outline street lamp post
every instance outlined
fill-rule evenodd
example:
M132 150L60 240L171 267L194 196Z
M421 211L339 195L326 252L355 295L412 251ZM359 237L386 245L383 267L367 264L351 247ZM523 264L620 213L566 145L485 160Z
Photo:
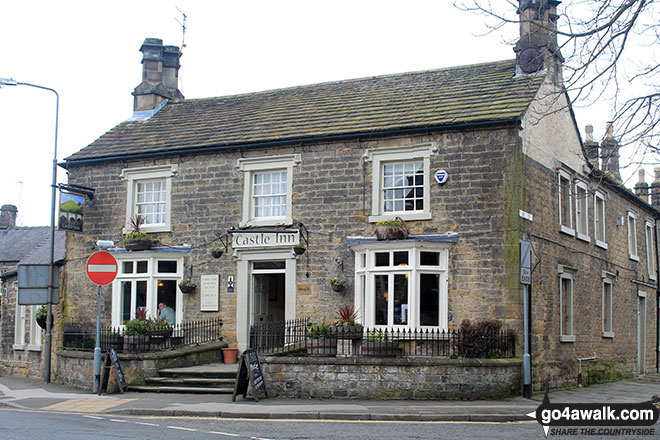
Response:
M12 79L6 79L0 78L0 87L5 86L15 86L22 85L49 91L55 94L56 100L54 148L52 171L51 198L50 248L47 299L47 316L45 346L44 371L44 382L49 384L50 380L51 355L52 335L51 336L52 316L53 281L54 260L55 238L55 222L56 200L57 178L57 151L58 129L59 105L59 95L54 89L34 84L16 81Z

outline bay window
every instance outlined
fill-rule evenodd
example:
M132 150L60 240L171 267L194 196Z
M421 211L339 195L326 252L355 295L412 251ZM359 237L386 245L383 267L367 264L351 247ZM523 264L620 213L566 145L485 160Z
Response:
M403 242L398 243L365 241L352 246L356 254L355 304L360 316L359 320L367 327L407 328L412 329L426 327L446 330L448 325L447 271L449 243Z

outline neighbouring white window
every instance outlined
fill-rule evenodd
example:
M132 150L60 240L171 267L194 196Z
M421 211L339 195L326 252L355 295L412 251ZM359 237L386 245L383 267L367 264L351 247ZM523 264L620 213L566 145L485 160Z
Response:
M628 244L629 258L635 261L639 261L637 245L637 214L632 211L628 211L627 216L627 222Z
M287 155L249 158L240 158L237 162L237 169L244 173L243 205L241 227L252 226L287 225L292 224L292 194L293 168L301 163L301 154L292 154Z
M615 276L616 275L603 271L602 276L602 336L605 338L614 338L613 321L613 291Z
M41 351L42 337L42 330L36 321L36 314L40 306L32 305L34 306L30 306L30 332L29 339L28 350L35 351Z
M574 299L574 288L575 270L570 267L559 265L559 289L560 311L560 342L575 342L575 338L573 325L574 321L573 309Z
M656 280L656 271L655 252L654 235L654 231L653 222L646 220L645 223L646 252L647 258L647 266L649 279Z
M435 243L409 243L405 245L387 246L377 243L363 243L354 248L356 253L355 284L355 304L364 325L368 327L406 328L410 329L427 328L447 330L448 324L448 313L447 272L448 250L446 244Z
M405 220L426 220L431 219L430 201L430 182L431 178L430 163L430 156L437 152L437 145L432 143L418 145L390 147L365 150L364 161L372 163L372 208L369 222L376 222L396 217L400 217Z
M27 306L19 305L18 300L18 285L17 280L11 284L16 294L15 313L15 324L14 339L13 350L24 350L25 348L26 325L27 311Z
M575 232L573 224L572 191L571 179L569 174L562 170L558 170L558 184L559 206L559 210L560 230L563 232L571 235L575 235Z
M577 182L575 186L575 195L576 217L576 226L577 238L589 242L590 240L588 225L588 189L586 183L582 182Z
M132 232L131 219L138 215L144 219L144 223L141 229L145 232L166 232L171 231L171 203L172 177L178 174L178 164L133 168L129 168L122 170L120 177L127 182L127 196L125 233Z
M141 252L138 258L132 253L119 253L113 254L118 262L119 270L116 278L112 284L112 326L117 327L132 319L137 318L137 309L141 307L146 308L148 316L158 318L158 305L161 301L175 310L176 324L181 323L183 319L183 296L177 285L183 278L183 258L169 253Z
M608 246L606 242L605 205L605 196L599 192L594 193L594 230L596 245L607 250Z

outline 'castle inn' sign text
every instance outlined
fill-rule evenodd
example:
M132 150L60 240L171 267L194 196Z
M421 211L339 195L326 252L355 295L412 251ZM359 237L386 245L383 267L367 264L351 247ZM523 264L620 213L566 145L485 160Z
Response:
M293 246L299 244L299 231L295 230L284 230L280 231L235 231L232 235L232 248L238 249L272 247Z

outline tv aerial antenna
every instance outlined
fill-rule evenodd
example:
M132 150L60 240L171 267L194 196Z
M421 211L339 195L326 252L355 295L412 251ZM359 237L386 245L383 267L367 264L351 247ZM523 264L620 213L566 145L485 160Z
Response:
M185 36L187 28L187 14L183 11L177 6L175 6L177 10L181 13L182 17L182 20L176 19L175 19L182 29L182 41L179 52L182 54L183 50L186 46L185 41Z

